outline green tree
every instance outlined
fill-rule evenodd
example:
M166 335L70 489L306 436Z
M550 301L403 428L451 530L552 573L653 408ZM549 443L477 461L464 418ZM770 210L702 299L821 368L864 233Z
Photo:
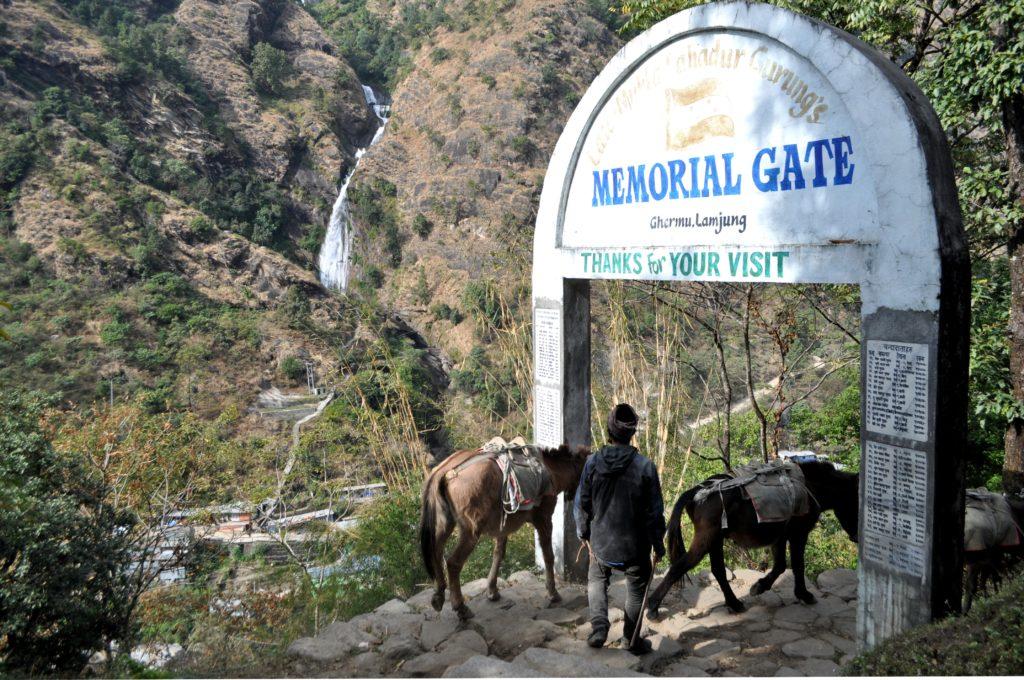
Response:
M430 220L421 213L417 213L413 221L413 231L421 238L426 238L431 232L434 226Z
M833 0L777 0L771 3L815 17L849 32L876 46L918 83L935 108L950 141L965 226L974 262L1008 256L1010 290L1007 333L1000 338L989 333L978 339L978 328L990 329L989 324L974 325L975 340L994 341L1008 349L1009 382L977 379L986 373L972 374L972 402L1000 404L1001 418L975 419L971 423L1004 430L1003 488L1011 492L1024 491L1024 86L1024 0L867 0L856 3L838 3ZM675 12L704 3L692 0L621 0L615 9L627 17L623 32L638 32ZM983 304L1003 304L999 296L973 301L974 313L990 317ZM990 289L986 286L974 286L975 293Z
M79 674L92 653L130 635L130 597L125 596L131 580L127 570L133 559L130 535L136 520L131 513L117 510L105 501L106 492L102 481L81 457L57 454L40 427L39 419L46 402L41 396L0 391L0 672L15 674Z
M29 134L10 134L6 132L0 132L0 190L4 190L15 185L26 173L33 163L35 152L33 141Z
M291 74L291 66L286 54L282 51L265 42L259 42L253 49L253 55L250 67L252 82L258 92L269 95L278 95L282 93L285 81Z
M283 218L283 212L280 205L276 204L271 204L260 207L257 212L253 224L252 240L262 245L271 245L277 238L282 226Z

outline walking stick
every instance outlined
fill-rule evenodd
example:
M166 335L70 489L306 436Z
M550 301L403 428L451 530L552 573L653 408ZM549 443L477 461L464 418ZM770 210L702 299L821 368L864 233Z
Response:
M649 590L655 574L656 560L656 556L652 553L651 560L651 572L647 583L645 589L638 618L630 642L630 648L635 647L643 622L648 600Z

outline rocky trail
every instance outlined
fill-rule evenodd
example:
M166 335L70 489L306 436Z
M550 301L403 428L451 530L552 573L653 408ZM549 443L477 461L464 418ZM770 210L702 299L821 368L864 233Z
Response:
M621 577L614 581L609 595L611 628L608 646L595 650L585 645L590 629L585 588L572 584L561 584L562 603L548 608L542 577L527 571L517 572L501 583L501 600L487 602L484 579L466 584L463 589L476 616L461 626L448 604L439 615L430 608L431 589L423 591L405 601L394 599L366 614L326 626L318 636L296 640L289 648L287 674L320 677L631 677L834 676L855 653L857 573L846 568L824 572L808 587L818 600L813 606L799 603L792 594L792 573L788 570L768 593L752 597L746 593L761 573L743 569L730 573L732 587L748 607L741 615L728 612L720 589L708 571L693 575L691 583L674 588L664 603L661 620L645 624L655 651L639 658L612 644L622 635L622 608L625 589Z

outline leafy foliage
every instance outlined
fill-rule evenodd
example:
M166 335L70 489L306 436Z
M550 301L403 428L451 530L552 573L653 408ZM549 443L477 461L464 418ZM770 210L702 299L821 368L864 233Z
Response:
M835 460L855 469L859 466L860 450L860 395L859 378L856 370L847 370L842 378L848 385L840 393L817 408L812 408L804 402L791 409L789 426L794 441L799 443L801 448L810 448L816 451L830 454Z
M429 0L413 3L386 3L386 9L395 9L393 18L373 11L364 0L337 0L311 5L308 9L320 23L329 29L342 51L342 55L357 73L361 81L381 87L394 85L400 72L410 62L406 51L418 49L432 29L449 20L443 0Z
M258 42L253 49L253 55L250 67L253 84L258 92L270 95L278 95L282 93L285 80L290 76L291 67L286 54L282 51L265 42Z
M56 453L38 423L47 401L38 395L0 391L0 669L13 674L79 673L92 652L130 634L129 613L133 605L126 569L134 557L127 536L136 520L132 513L113 508L107 501L103 482L80 457Z
M19 133L9 128L0 132L0 191L4 191L17 184L26 173L35 159L35 145L33 137L27 133Z
M434 225L430 220L421 213L417 213L413 221L413 231L421 238L425 238L432 232Z
M1008 264L1004 258L989 261L983 260L975 263L972 287L972 317L971 322L969 444L967 455L968 484L998 488L1003 455L1003 435L1009 422L1014 418L1024 417L1024 405L1013 398L1010 380L1010 355L1008 343L1010 292Z
M506 416L514 408L521 408L525 399L511 372L511 367L506 363L499 367L494 367L483 346L475 346L460 369L453 372L452 377L453 385L459 390L473 396L477 405L488 413L499 418Z
M401 264L403 239L399 226L400 221L396 198L398 189L392 182L375 177L371 181L350 187L348 197L355 217L364 227L368 241L379 243L388 264L392 267L397 267Z

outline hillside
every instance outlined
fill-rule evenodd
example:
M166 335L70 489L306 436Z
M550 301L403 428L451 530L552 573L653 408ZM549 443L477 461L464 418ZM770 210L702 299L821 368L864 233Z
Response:
M469 323L454 324L431 313L425 300L460 308L469 281L494 280L509 290L527 283L531 261L534 212L547 162L562 127L586 87L622 43L583 1L526 2L452 3L448 10L456 19L435 29L429 41L412 54L405 76L393 91L393 118L382 142L370 150L355 180L354 199L358 217L355 238L360 261L356 277L365 285L370 272L383 271L382 299L404 312L443 347L465 357L474 346ZM372 219L373 203L385 203L385 226ZM387 201L386 183L394 185L394 201Z
M287 304L307 306L316 323L339 317L343 306L319 286L312 266L340 175L374 125L357 80L315 21L290 2L102 2L66 0L59 2L13 2L3 11L0 45L4 66L0 95L4 126L3 296L14 305L13 348L5 348L0 376L4 384L60 390L66 399L84 403L107 390L100 380L114 380L117 393L148 391L157 410L190 401L215 414L237 398L250 398L288 355L308 356L329 367L337 360L324 342L272 319L269 313ZM292 66L279 94L262 94L252 86L249 71L254 48L262 42L280 48ZM201 387L186 400L187 383Z
M356 3L362 21L372 23L396 61L382 65L352 48L350 4L328 0L306 7L287 0L46 1L12 1L0 24L0 107L9 121L3 132L2 294L13 306L12 343L0 360L0 382L52 392L84 405L102 397L140 395L153 412L187 407L212 418L231 405L243 413L263 387L293 385L295 361L312 359L322 380L337 383L342 362L365 363L350 344L357 337L419 334L461 363L480 342L466 289L483 305L496 282L523 305L532 231L532 212L550 148L577 98L620 42L583 1L425 3L417 13L390 3ZM392 86L393 118L353 179L349 197L355 217L353 282L347 301L318 285L315 263L339 185L378 126L346 53L374 85ZM276 83L263 82L259 53L270 48L283 56Z

